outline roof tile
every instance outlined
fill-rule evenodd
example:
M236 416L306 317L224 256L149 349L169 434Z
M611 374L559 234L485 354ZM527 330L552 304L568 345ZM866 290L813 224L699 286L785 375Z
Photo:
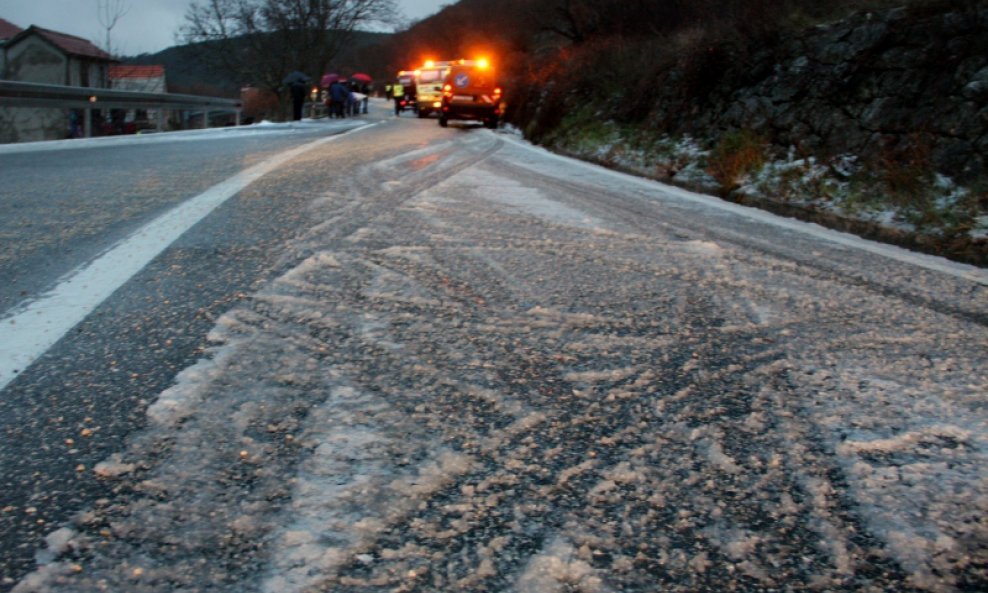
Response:
M23 30L23 29L12 23L1 18L0 19L0 41L12 38Z
M82 38L59 32L46 29L32 25L29 29L34 31L67 53L67 54L86 57L96 58L108 61L117 61L111 55L96 46L91 42Z
M138 78L158 78L165 75L165 70L163 65L116 65L109 68L109 79Z

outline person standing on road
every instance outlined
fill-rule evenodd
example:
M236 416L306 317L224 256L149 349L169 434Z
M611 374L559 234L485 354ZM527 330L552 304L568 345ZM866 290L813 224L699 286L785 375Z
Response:
M392 93L395 105L395 114L396 118L400 113L401 109L401 103L404 97L405 91L403 85L399 82L395 82L392 86Z
M349 95L348 90L341 81L334 81L330 88L330 97L332 105L331 117L342 118L345 116L345 111Z
M309 77L300 71L294 71L281 82L288 87L292 103L292 116L294 121L300 121L302 118L303 107L308 90Z
M305 98L306 90L306 85L303 83L293 83L291 86L291 91L293 106L293 120L298 121L302 120L302 114Z

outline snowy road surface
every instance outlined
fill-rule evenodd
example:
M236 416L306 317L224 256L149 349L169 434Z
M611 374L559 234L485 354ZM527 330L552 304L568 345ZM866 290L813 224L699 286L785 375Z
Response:
M81 472L96 475L107 491L63 524L51 526L37 569L14 585L13 591L443 592L792 591L962 591L988 588L988 274L980 270L884 247L554 157L504 134L478 129L439 129L433 120L398 119L381 123L293 159L312 191L296 234L278 246L277 274L214 320L206 353L148 401L146 427L129 435L118 451ZM255 199L279 199L272 182ZM406 150L382 152L404 141Z

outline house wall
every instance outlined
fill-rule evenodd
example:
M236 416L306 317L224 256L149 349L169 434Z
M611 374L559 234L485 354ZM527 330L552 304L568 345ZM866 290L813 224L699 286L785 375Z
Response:
M108 76L108 68L107 63L73 57L69 59L68 70L68 80L67 84L70 86L77 86L101 88L108 88L111 86Z
M67 55L41 37L32 36L24 39L12 47L6 47L6 69L0 70L8 80L57 85L108 87L108 69L105 63ZM8 107L0 109L0 143L6 143L61 139L69 137L69 110L44 108Z
M167 93L165 76L158 77L131 77L119 78L111 80L111 87L117 90L152 93ZM160 130L165 128L168 115L168 111L152 109L144 110L129 110L124 118L127 123L138 122Z
M65 54L39 37L30 37L12 47L7 47L5 73L8 80L61 85L66 85L69 61ZM47 140L66 138L68 130L68 113L63 110L44 108L9 107L0 109L0 141L5 143Z
M6 76L8 80L61 85L69 84L68 70L70 61L64 53L39 37L33 36L22 40L14 46L6 48L7 60Z
M20 107L1 107L0 112L0 143L26 142L67 138L69 125L68 118L68 110L63 110Z
M112 80L112 87L119 90L140 92L159 93L166 93L167 91L164 77L144 78L129 77Z

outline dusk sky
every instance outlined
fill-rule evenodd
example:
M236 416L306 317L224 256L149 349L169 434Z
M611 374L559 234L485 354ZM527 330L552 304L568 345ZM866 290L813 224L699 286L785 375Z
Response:
M177 31L192 0L122 0L128 10L112 30L110 42L114 54L131 55L156 52L176 44ZM22 28L32 25L67 33L90 40L101 47L105 45L106 32L98 17L97 0L0 0L0 17ZM398 0L398 4L407 18L417 20L435 13L444 5L455 3L455 0Z

